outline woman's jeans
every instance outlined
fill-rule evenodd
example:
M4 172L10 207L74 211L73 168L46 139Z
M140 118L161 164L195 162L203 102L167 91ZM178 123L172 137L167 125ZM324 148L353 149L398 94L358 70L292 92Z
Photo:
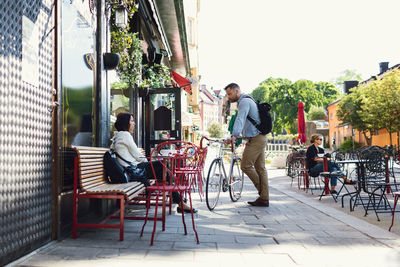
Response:
M163 168L163 166L161 162L159 161L152 161L155 174L156 177L158 182L162 182ZM155 178L153 172L150 162L144 162L137 164L143 166L146 170L147 179L153 179ZM181 198L179 192L172 192L172 196L173 200L174 203L179 204L181 200ZM167 172L167 180L169 183L169 176Z
M337 184L337 177L345 176L344 175L341 171L339 166L334 162L332 161L328 161L328 171L331 172L336 171L340 172L340 175L336 176L331 176L330 179L331 186L336 186ZM324 171L323 166L323 162L320 162L312 168L310 169L310 173L312 176L316 176L320 173Z

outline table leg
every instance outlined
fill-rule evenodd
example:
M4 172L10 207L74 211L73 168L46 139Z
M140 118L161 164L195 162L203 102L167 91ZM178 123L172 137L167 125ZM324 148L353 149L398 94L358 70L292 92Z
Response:
M326 175L325 178L325 195L329 195L330 194L329 187L329 179ZM326 157L324 157L323 160L324 160L323 164L323 168L324 172L328 172L329 171L328 168L328 161Z

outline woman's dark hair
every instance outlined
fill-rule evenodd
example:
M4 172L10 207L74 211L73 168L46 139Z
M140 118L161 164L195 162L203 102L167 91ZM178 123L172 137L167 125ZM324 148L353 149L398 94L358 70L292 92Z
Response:
M133 115L128 113L120 113L117 115L117 119L114 125L118 132L119 131L129 131L130 124L130 120Z

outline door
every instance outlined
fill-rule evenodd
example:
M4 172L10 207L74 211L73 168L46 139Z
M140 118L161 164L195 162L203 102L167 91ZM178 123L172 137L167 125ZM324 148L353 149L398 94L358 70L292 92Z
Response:
M144 146L146 151L146 155L150 155L151 149L155 147L158 144L167 140L181 140L181 90L178 86L173 88L167 88L149 89L149 92L144 99L145 115L145 142Z

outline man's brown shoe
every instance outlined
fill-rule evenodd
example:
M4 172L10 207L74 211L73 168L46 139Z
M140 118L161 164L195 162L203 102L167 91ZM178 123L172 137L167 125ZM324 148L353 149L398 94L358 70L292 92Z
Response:
M269 207L269 200L264 200L259 197L260 198L258 198L254 201L250 201L247 203L253 206L256 206Z

